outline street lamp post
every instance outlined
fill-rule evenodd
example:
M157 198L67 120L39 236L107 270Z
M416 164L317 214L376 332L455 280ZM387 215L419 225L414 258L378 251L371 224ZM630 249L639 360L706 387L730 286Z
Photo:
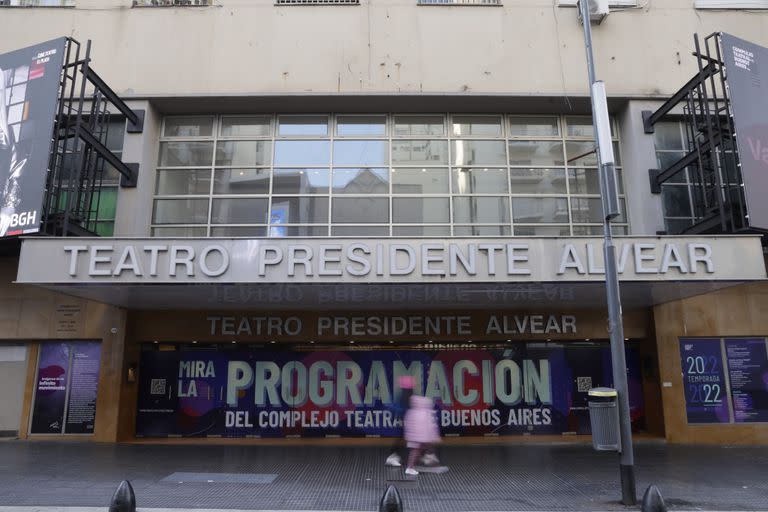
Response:
M620 475L623 505L636 505L636 493L631 425L628 395L627 375L621 305L615 251L611 229L611 220L620 214L620 207L617 193L615 164L604 84L596 80L593 58L590 20L588 0L579 0L578 4L580 11L584 33L590 88L593 127L597 146L596 150L599 169L599 180L603 211L604 249L605 275L613 378L618 397L620 432Z

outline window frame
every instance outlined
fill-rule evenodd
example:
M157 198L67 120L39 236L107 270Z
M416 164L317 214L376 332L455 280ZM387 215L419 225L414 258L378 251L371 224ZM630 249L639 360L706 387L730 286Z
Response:
M695 9L741 9L745 10L756 9L768 9L768 0L695 0L694 5Z

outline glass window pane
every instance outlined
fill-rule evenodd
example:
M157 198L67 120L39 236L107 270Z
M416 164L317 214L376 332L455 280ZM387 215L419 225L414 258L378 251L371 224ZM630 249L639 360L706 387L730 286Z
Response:
M428 194L449 193L448 168L397 168L392 170L391 176L392 182L392 190L394 194Z
M512 194L564 194L567 192L564 169L555 169L533 168L529 169L519 168L512 168L510 171L510 186Z
M558 141L517 141L515 140L508 143L509 151L509 161L510 165L523 166L528 166L532 165L541 166L564 166L563 144Z
M460 136L464 135L469 136L501 136L501 116L492 116L454 115L452 121L452 131L453 135Z
M494 168L452 168L453 194L463 194L508 193L507 170Z
M156 199L154 202L153 223L160 224L195 224L206 223L208 218L208 199Z
M166 117L165 119L163 136L168 137L199 137L212 136L213 132L213 116L195 116L193 117L185 116L183 117Z
M673 219L665 218L665 225L666 231L670 234L679 234L683 232L693 224L693 219L689 218Z
M568 171L570 191L573 194L600 194L599 172L596 168L577 169L569 168Z
M302 225L298 226L286 225L272 225L269 229L269 237L328 237L328 224L324 225Z
M213 142L196 141L192 142L161 142L160 147L160 151L159 166L211 166L213 157Z
M566 151L569 166L578 166L597 167L597 154L595 150L595 143L591 141L566 141ZM621 165L620 155L618 143L614 142L613 144L615 163L617 165Z
M369 237L376 237L389 236L389 226L331 226L331 236L346 236Z
M267 218L268 198L222 198L220 199L213 199L211 222L213 224L267 224Z
M447 226L393 226L393 236L407 237L430 236L437 236L446 237L451 235L451 227L446 225Z
M567 129L567 137L587 137L594 138L594 132L591 117L566 117Z
M505 165L506 155L503 141L453 141L453 165Z
M448 145L447 141L437 140L405 140L403 141L393 141L393 151L392 153L393 163L403 165L439 165L448 163Z
M321 168L303 168L301 169L274 169L273 174L273 194L329 194L329 169Z
M509 236L511 232L510 226L496 225L494 226L454 226L454 236Z
M659 169L664 170L682 158L686 153L682 151L657 151L656 154Z
M264 166L269 165L271 158L271 143L268 141L219 141L217 146L216 155L216 166Z
M512 203L513 217L515 224L522 223L566 223L569 221L568 208L568 202L566 198L512 198Z
M332 190L334 194L389 194L389 170L385 168L364 168L362 169L334 169L333 174Z
M510 117L509 124L509 136L528 136L532 137L557 136L559 133L557 117Z
M93 199L98 201L97 218L100 221L115 220L118 187L102 187L96 190L97 198Z
M206 227L152 227L151 233L153 237L205 237L207 229Z
M568 225L556 226L546 226L540 225L524 226L515 224L514 231L515 236L570 236L570 228Z
M269 169L215 169L214 176L213 194L269 194L269 180L270 176Z
M278 136L292 136L296 135L303 136L328 136L328 116L280 116L278 120Z
M389 198L359 197L337 197L333 199L332 208L332 223L389 223Z
M123 150L124 135L126 127L126 122L123 118L118 120L110 121L107 125L107 138L104 145L114 153L119 153Z
M680 123L676 122L661 122L654 125L654 142L656 150L670 150L685 151L686 144L683 138L683 132Z
M444 119L442 115L394 115L394 124L395 136L440 136L444 135Z
M445 223L449 222L449 201L447 197L442 198L420 197L409 197L407 198L393 198L392 212L393 218L393 223Z
M211 237L265 237L267 232L267 226L220 226L211 228Z
M301 196L297 197L273 197L271 209L270 222L271 226L286 224L307 224L328 223L328 197L322 196Z
M275 142L275 166L294 166L313 165L326 166L330 165L330 142L326 140L280 140Z
M693 217L691 202L688 187L684 185L665 185L662 185L662 200L665 217Z
M601 223L603 220L602 202L600 198L571 197L571 210L573 223ZM621 215L613 220L613 222L626 222L626 207L623 199L620 199L620 203Z
M156 194L161 195L179 195L202 194L209 194L210 190L211 170L207 169L160 170L158 170L156 176Z
M509 206L508 197L503 197L453 197L453 219L455 223L493 223L497 224L509 222Z
M221 124L221 136L226 137L231 137L254 136L262 137L270 135L270 116L262 115L264 116L234 117L222 117Z
M337 118L337 135L342 136L382 136L386 134L386 116L366 116L344 115L339 115Z
M385 165L389 163L388 152L389 142L376 140L336 140L334 143L334 150L333 159L334 165L368 166Z

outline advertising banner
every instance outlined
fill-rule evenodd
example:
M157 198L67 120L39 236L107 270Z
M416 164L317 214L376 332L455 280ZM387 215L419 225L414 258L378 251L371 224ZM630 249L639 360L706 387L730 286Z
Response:
M725 378L725 371L723 363L721 343L720 338L705 338L701 339L680 339L680 350L688 424L717 423L728 423L730 419Z
M66 39L61 38L0 55L0 237L37 232L39 227L60 79L63 63Z
M764 192L768 186L768 49L733 36L724 32L721 39L722 50L736 135L750 226L762 229L768 229L768 203L764 199Z
M95 416L99 374L100 358L100 344L92 342L78 342L71 344L71 372L65 432L69 434L91 434L94 430Z
M43 342L40 346L37 377L30 434L92 434L94 431L101 347L100 343L89 341L61 341L59 342Z
M589 420L586 399L589 388L612 385L608 346L570 346L530 343L510 345L508 349L446 350L377 350L305 352L246 350L219 351L203 350L141 352L137 425L137 436L279 437L399 436L402 423L398 406L400 376L413 375L416 392L434 399L435 413L443 435L485 435L589 433ZM640 423L644 415L639 366L635 352L629 349L628 358L632 419Z
M733 403L734 417L735 423L768 422L768 355L765 338L734 338L725 340L725 344L731 392Z
M34 405L30 433L35 434L61 434L63 430L63 423L66 401L70 352L70 347L68 343L53 342L41 344L40 348Z

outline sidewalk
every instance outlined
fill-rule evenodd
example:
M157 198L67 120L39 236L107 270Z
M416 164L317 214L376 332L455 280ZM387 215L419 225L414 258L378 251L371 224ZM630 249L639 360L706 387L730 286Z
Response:
M618 503L618 455L593 452L589 446L565 444L555 445L515 444L441 447L441 459L451 470L444 474L421 474L414 480L406 480L401 468L384 467L385 447L181 445L109 445L73 442L13 442L0 443L0 511L12 512L10 507L107 507L112 494L122 479L131 480L139 508L201 509L374 511L387 485L393 484L400 490L406 512L515 511L603 511L628 510ZM659 442L640 442L636 447L638 500L649 483L658 485L670 509L685 510L768 510L768 447L668 446Z

